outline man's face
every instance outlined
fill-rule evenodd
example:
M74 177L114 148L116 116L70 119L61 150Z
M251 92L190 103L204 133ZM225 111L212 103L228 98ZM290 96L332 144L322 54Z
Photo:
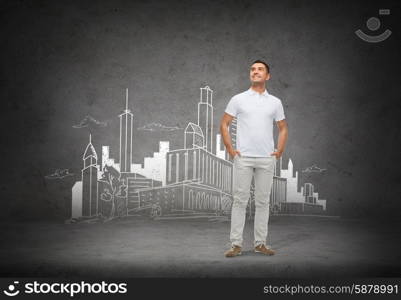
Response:
M268 80L270 79L270 74L268 73L266 68L264 64L260 63L256 63L252 65L250 69L250 81L253 83L263 83Z

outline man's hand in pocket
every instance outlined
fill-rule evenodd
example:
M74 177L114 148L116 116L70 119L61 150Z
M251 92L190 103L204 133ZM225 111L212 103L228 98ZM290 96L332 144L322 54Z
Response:
M229 153L232 159L234 159L235 155L237 155L241 156L240 151L239 151L235 149L229 152Z

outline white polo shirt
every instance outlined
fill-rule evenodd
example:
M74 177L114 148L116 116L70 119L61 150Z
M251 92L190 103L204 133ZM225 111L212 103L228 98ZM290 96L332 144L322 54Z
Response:
M237 118L236 150L239 150L242 156L261 157L270 157L272 152L274 152L273 125L273 121L279 121L285 119L283 106L280 99L270 94L266 90L261 94L255 91L250 89L232 97L226 107L225 112Z

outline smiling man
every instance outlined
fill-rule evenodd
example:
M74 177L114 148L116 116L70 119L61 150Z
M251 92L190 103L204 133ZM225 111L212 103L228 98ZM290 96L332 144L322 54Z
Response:
M283 154L288 135L288 129L281 100L267 92L266 83L270 78L269 65L260 59L252 63L250 70L250 77L251 85L249 89L232 97L227 106L220 125L220 129L226 149L233 159L233 200L231 216L231 229L230 236L231 248L225 252L225 257L241 256L246 209L250 195L251 179L254 175L255 188L254 251L267 255L272 255L276 252L266 245L268 231L269 209L269 198L273 180L274 166L276 162ZM228 128L234 116L237 118L236 150L232 146ZM274 120L278 127L279 131L277 151L274 151L273 128Z

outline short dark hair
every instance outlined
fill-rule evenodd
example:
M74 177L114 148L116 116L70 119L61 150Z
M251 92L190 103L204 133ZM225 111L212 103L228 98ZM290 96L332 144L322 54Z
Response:
M252 65L256 63L260 63L264 65L266 67L267 73L270 73L270 69L268 64L265 62L261 60L257 60L255 61L250 65Z

